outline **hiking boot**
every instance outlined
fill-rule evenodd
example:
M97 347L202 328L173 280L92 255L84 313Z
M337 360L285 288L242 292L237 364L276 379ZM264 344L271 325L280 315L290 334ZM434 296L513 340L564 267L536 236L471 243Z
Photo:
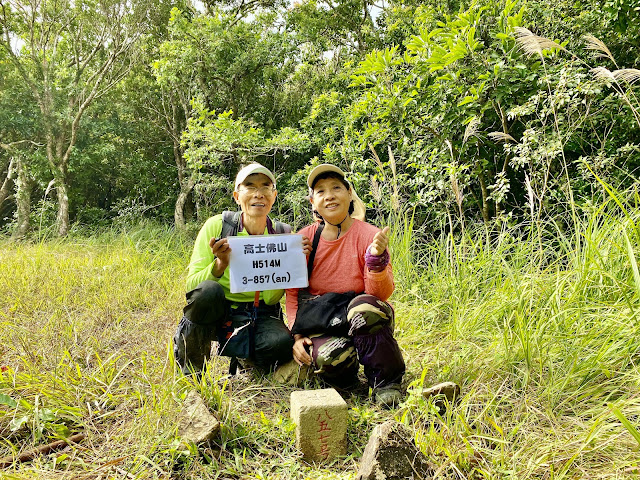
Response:
M375 403L384 408L389 408L389 409L397 407L403 399L403 395L400 389L400 385L390 385L377 389L374 393L374 399Z
M200 380L203 368L206 364L211 354L211 342L209 328L191 322L186 316L183 316L179 324L173 339L174 358L182 373L187 376L195 375Z

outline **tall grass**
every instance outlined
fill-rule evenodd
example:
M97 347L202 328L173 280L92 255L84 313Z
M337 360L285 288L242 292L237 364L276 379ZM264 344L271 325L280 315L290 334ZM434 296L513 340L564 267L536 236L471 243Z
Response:
M402 415L413 426L425 452L450 466L442 470L465 477L475 471L489 477L599 478L624 477L637 467L638 434L636 421L640 410L638 395L640 334L638 318L640 278L636 260L639 248L636 226L637 209L628 205L625 216L613 199L587 218L579 219L566 231L549 222L534 232L535 241L527 240L526 225L488 237L483 228L469 229L460 239L445 235L425 249L410 245L416 256L412 263L426 266L413 302L404 303L400 312L403 342L410 360L410 370L422 373L412 384L416 387L450 379L463 385L464 398L458 407L451 410L446 418L435 420L430 406L416 394L410 396Z
M624 478L639 474L638 463L640 401L638 397L640 349L638 313L640 289L638 218L638 199L634 192L619 192L599 180L608 199L589 215L580 216L570 195L567 201L567 218L555 220L543 217L541 210L532 213L532 223L489 233L484 227L468 228L458 236L444 235L425 247L415 238L396 238L394 244L404 262L425 267L420 280L416 281L414 268L407 283L396 269L399 284L412 286L399 310L400 334L411 372L416 373L400 418L413 427L420 446L438 466L435 477L460 478ZM441 418L434 414L435 404L420 398L419 387L443 380L453 380L463 385L464 398ZM627 84L600 68L593 73L613 85L635 115L636 98ZM530 35L518 38L521 43L529 39L540 53L542 38ZM619 70L621 79L637 78L637 71Z
M551 222L502 230L489 236L483 227L466 226L463 236L445 235L428 244L422 243L408 211L393 218L392 256L398 289L393 298L397 314L396 335L407 360L407 400L397 411L381 411L362 394L349 395L349 456L326 466L305 465L295 450L287 403L292 388L275 384L271 378L227 377L227 359L213 357L212 367L198 384L182 377L174 371L170 341L183 301L183 282L192 240L160 227L29 243L2 243L0 253L0 365L9 368L0 377L0 456L11 455L82 430L88 437L81 445L4 470L2 478L262 478L266 479L355 478L357 463L372 427L389 417L405 422L413 431L418 444L434 465L435 478L626 478L638 469L639 368L640 334L637 317L640 286L636 256L640 247L636 228L637 208L619 193L620 205L613 200L566 230ZM212 446L199 450L176 439L177 417L184 394L196 388L222 420L222 431ZM420 388L449 379L462 385L462 399L442 413L432 401L421 398Z
M353 457L348 457L327 468L313 468L300 462L292 440L293 430L288 411L289 388L274 384L270 378L229 378L226 374L228 360L216 357L200 383L176 373L170 343L183 305L185 271L193 239L186 239L169 230L148 225L141 229L77 236L64 240L38 240L22 243L3 242L0 246L0 366L4 367L0 373L0 457L15 456L30 449L79 432L87 434L83 444L1 471L0 478L297 478L310 478L320 471L325 478L342 478L342 472L353 466ZM215 444L201 451L176 439L178 413L187 390L196 388L220 418L223 426Z
M150 452L164 421L158 410L159 405L171 406L165 401L175 394L165 386L167 375L174 375L167 354L167 340L178 313L188 249L184 240L162 228L148 226L144 229L58 240L41 240L29 243L3 243L0 252L0 364L9 369L0 376L0 393L18 402L17 408L8 408L7 402L0 404L0 456L15 454L69 433L86 432L92 445L89 455L66 454L59 460L36 461L34 470L25 470L24 478L55 476L63 477L60 470L87 471L118 456L124 459L114 463L112 473L124 463L135 469L130 461L139 450Z

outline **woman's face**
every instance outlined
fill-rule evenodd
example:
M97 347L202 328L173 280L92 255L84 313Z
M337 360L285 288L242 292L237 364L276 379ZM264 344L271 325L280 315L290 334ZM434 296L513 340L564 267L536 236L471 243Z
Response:
M326 178L318 181L313 188L313 195L311 198L311 202L315 210L330 223L339 223L347 216L352 198L350 190L338 179L334 178Z

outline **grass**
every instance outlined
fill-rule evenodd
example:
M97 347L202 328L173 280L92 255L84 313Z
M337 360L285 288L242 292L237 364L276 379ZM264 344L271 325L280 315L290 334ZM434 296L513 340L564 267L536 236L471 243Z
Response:
M495 478L628 478L638 471L640 400L638 393L640 339L638 318L640 278L635 258L639 248L633 208L620 215L613 205L606 205L569 233L551 224L530 230L525 226L492 235L468 225L463 238L446 236L425 245L405 230L394 237L395 273L400 287L394 296L398 319L396 333L407 362L407 400L397 411L381 411L363 395L349 395L349 455L329 465L305 465L295 450L293 426L289 419L288 400L292 388L276 384L270 377L258 379L228 378L226 358L214 358L212 371L196 385L174 372L170 341L182 308L185 271L192 241L160 227L32 243L2 243L0 250L0 365L9 367L0 378L0 456L15 454L72 433L83 432L88 436L80 445L0 471L1 479L124 478L355 479L358 462L373 426L393 417L411 427L417 443L433 464L436 478L466 479ZM181 402L189 388L196 388L222 420L223 428L214 445L201 451L180 445L176 437L176 424ZM449 379L462 385L463 399L441 417L432 403L418 395L421 387ZM393 224L412 226L411 219Z

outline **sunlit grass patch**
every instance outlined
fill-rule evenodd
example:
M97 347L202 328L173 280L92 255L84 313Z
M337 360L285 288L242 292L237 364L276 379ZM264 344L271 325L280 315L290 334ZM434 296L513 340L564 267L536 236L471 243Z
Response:
M421 282L412 289L417 301L404 311L400 340L415 368L421 366L422 375L413 379L414 388L452 379L463 386L463 399L442 418L433 414L433 405L416 395L409 395L401 417L416 429L416 437L427 454L443 467L439 474L453 479L475 472L489 478L558 478L588 476L592 478L624 477L637 465L638 371L640 344L637 314L639 303L635 265L638 247L633 223L602 211L575 227L574 233L534 230L537 238L527 242L526 228L488 238L482 231L459 238L442 237L423 252L423 264L428 265ZM627 412L618 417L617 405Z
M363 392L345 395L349 406L348 455L328 465L306 465L295 450L294 427L289 418L290 387L276 384L271 377L228 377L228 359L215 357L200 382L179 376L173 366L171 339L183 305L184 275L192 242L167 231L149 230L29 244L4 243L0 252L0 365L8 368L0 375L0 456L14 455L77 432L87 434L81 444L5 469L4 474L17 478L255 478L274 479L355 478L359 459L374 426L392 417L409 426L419 446L433 464L437 478L625 478L637 467L640 371L638 367L640 339L637 316L640 289L634 264L639 242L629 215L623 219L602 210L569 233L549 224L544 231L527 225L494 234L468 226L464 237L445 236L425 244L415 235L405 233L395 239L391 250L402 259L394 270L399 289L392 299L396 310L396 335L407 362L407 400L395 411L379 410ZM176 438L177 418L187 390L196 389L223 423L218 438L205 449L183 444ZM443 381L455 381L462 386L461 398L443 413L432 400L421 397L421 389Z
M172 438L172 423L167 418L175 418L178 403L172 400L174 378L172 366L168 359L167 343L179 312L186 252L168 246L166 235L142 246L138 239L123 235L115 242L104 239L75 239L65 242L3 244L0 254L0 318L1 362L7 369L0 378L0 392L17 402L17 408L5 409L0 425L4 440L0 447L0 456L17 454L36 446L80 431L88 434L85 442L61 460L38 458L31 465L38 471L67 469L92 470L120 456L125 458L110 468L117 468L141 448L148 453L160 437Z

